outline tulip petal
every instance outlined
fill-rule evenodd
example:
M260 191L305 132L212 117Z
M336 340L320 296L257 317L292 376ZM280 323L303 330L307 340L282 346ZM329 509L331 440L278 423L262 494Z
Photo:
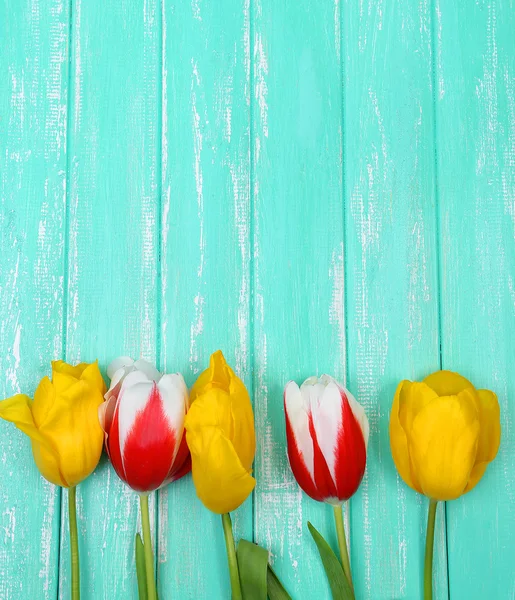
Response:
M477 390L477 394L479 399L478 405L479 411L480 431L478 448L476 462L491 462L496 457L500 443L501 432L500 419L500 409L498 399L496 394L488 390Z
M312 408L312 412L317 441L322 451L333 481L336 486L336 497L340 502L348 499L355 493L363 477L366 463L366 450L362 427L354 415L345 389L339 386L336 382L332 381L326 386L317 406Z
M293 475L304 492L317 501L325 500L319 493L314 482L314 454L313 443L309 429L309 417L306 411L299 387L295 382L289 382L285 388L284 401L288 457Z
M475 462L480 428L476 403L473 390L465 389L457 395L437 397L420 410L415 418L411 429L407 431L409 452L413 468L417 475L424 495L436 500L450 500L459 497L466 487Z
M173 454L173 460L175 461L183 435L184 422L187 406L188 391L183 378L181 374L175 374L171 375L164 375L159 382L158 387L160 394L163 408L168 421L169 427L173 429L175 434L176 445Z
M390 417L389 431L391 452L396 467L401 477L407 485L416 491L422 493L419 485L413 479L411 474L410 461L407 436L405 431L402 426L399 418L400 398L401 391L405 385L412 383L404 379L398 386L396 390Z
M231 442L225 437L220 429L216 427L205 427L196 435L187 429L187 441L190 448L192 460L192 475L198 497L209 510L218 514L230 512L239 507L251 493L255 486L256 481L242 465Z
M485 474L489 462L477 462L474 466L470 474L469 480L465 489L463 493L467 493L473 489Z
M32 404L32 413L36 426L40 427L44 422L53 408L56 397L55 389L52 383L48 377L44 377L40 382L34 394L34 400Z
M157 370L153 364L143 359L139 359L134 363L133 367L139 371L145 373L148 379L157 383L161 380L162 374Z
M179 479L191 471L191 458L189 449L187 444L185 432L182 437L176 457L163 483L162 487L170 483Z
M451 371L443 370L439 370L426 377L423 381L427 385L439 396L449 396L456 395L465 389L470 388L474 389L473 384L468 380L459 374Z
M121 370L125 371L125 368L133 367L135 361L131 358L126 356L122 356L113 360L109 365L107 369L107 374L110 380L112 380L117 372Z
M350 407L355 418L360 426L365 444L365 450L368 446L369 434L369 422L365 412L364 406L360 405L354 397L349 391L345 389L345 393L349 403Z
M200 374L190 391L190 402L193 403L197 396L205 392L209 389L213 387L219 388L229 393L230 380L230 376L234 374L226 362L221 349L211 354L209 367Z
M32 402L29 397L23 394L18 394L0 402L0 418L13 423L19 429L33 440L48 447L52 451L52 446L48 439L39 431L34 421L32 410Z
M120 450L127 483L133 489L140 492L147 492L159 488L165 479L172 463L176 450L176 433L169 422L157 384L147 381L135 383L137 371L128 375L123 384L119 399L117 412L119 421Z
M97 389L93 389L90 384L83 380L77 380L75 384L64 391L56 395L54 403L39 428L40 432L50 441L58 453L60 471L70 486L74 486L84 479L94 470L98 463L102 449L103 432L98 419L98 409L103 399L102 392Z
M90 384L92 388L97 389L104 395L106 391L106 387L105 382L102 376L98 364L98 360L86 366L80 378L80 379Z

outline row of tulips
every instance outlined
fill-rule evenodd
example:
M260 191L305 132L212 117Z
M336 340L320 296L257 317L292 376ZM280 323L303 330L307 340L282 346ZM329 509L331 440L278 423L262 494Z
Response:
M72 366L62 361L52 362L52 378L44 377L32 399L21 393L0 403L0 417L12 422L31 438L34 460L42 475L50 482L68 489L73 600L80 597L78 545L75 498L76 486L93 472L100 459L103 443L117 475L140 496L143 539L137 533L135 551L140 599L157 599L147 495L191 472L197 495L209 510L221 515L227 550L233 600L290 598L268 562L268 551L242 539L236 548L229 514L248 498L256 483L251 470L256 447L252 407L248 392L219 351L211 356L210 364L188 392L181 374L163 375L149 362L122 357L109 365L110 386L107 391L97 363ZM429 497L429 505L424 586L426 600L432 598L432 555L436 502L454 499L474 488L497 453L500 441L500 420L498 399L493 392L475 389L471 382L455 373L440 370L420 382L402 381L397 388L390 417L390 437L393 459L402 478L413 489ZM327 375L307 379L300 387L293 381L285 387L284 400L288 456L293 473L306 495L333 506L340 558L309 522L308 527L317 546L335 599L355 599L341 507L357 490L365 471L369 426L364 409L345 388Z

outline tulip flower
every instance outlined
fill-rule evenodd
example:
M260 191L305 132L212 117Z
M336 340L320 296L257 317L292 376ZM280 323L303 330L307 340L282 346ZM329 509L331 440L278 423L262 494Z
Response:
M299 387L293 380L287 384L284 393L284 401L288 455L292 471L301 488L314 500L325 502L333 506L341 558L343 569L352 588L352 583L350 567L343 523L342 504L356 492L363 477L366 463L366 455L369 433L369 423L363 408L355 399L352 394L327 374L320 377L310 377Z
M183 433L185 416L188 409L188 392L181 374L163 375L145 360L134 361L128 357L122 357L112 362L108 369L111 384L99 413L100 422L105 434L105 446L116 473L129 486L140 494L147 588L149 600L154 600L156 596L147 494L185 475L191 468L190 456Z
M394 462L403 480L412 488L430 498L426 547L425 580L425 600L432 598L432 562L435 518L437 502L455 499L473 489L485 473L488 465L496 456L500 442L500 412L497 396L489 390L477 390L472 383L460 375L449 371L436 371L421 382L402 381L397 388L390 417L390 443Z
M72 600L78 600L80 592L78 553L78 539L76 521L76 486L94 471L101 456L103 435L97 419L98 406L102 403L105 385L96 362L91 364L84 363L74 366L56 360L52 365L52 378L44 377L37 388L33 400L22 393L0 402L0 417L13 423L31 439L34 459L41 474L50 482L68 489L72 575Z
M210 365L199 377L190 392L191 406L186 418L186 436L192 459L192 475L197 494L200 499L209 510L222 516L230 569L233 600L242 598L231 522L229 512L239 507L251 493L256 483L250 472L255 452L255 437L253 413L249 395L243 383L234 373L225 360L222 352L218 351L211 356Z

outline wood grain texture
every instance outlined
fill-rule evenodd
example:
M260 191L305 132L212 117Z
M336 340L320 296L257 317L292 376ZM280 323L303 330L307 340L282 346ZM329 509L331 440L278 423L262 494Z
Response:
M67 270L68 274L66 356L70 362L98 359L103 370L114 357L123 355L156 359L159 177L159 62L160 14L157 1L123 2L101 5L78 0L73 5L68 178L69 196ZM95 473L78 488L79 528L83 594L85 598L137 598L137 590L134 563L134 539L139 511L137 495L121 483L105 459ZM69 597L69 563L67 513L63 503L60 594L63 599Z
M515 4L511 1L476 2L470 5L438 0L435 6L437 72L438 178L441 227L441 272L442 284L443 366L468 376L476 386L493 390L498 394L501 407L502 439L498 456L476 488L461 499L448 503L449 568L451 598L515 598L515 578L513 564L515 529L515 462L513 450L515 441L515 354L513 341L515 334L515 124Z
M181 371L190 387L200 372L208 367L210 354L220 348L250 391L251 385L250 292L249 133L249 6L246 0L228 0L221 3L168 1L164 4L163 27L163 74L162 299L162 364L166 371ZM187 477L160 492L159 587L163 598L228 598L230 590L221 518L209 512L196 497L191 477ZM233 516L235 536L252 540L252 497Z
M396 472L390 453L388 427L390 411L396 386L403 379L419 380L439 367L437 236L434 184L434 153L431 40L431 10L428 2L414 3L408 0L387 4L377 0L370 0L360 4L344 1L342 31L345 80L344 132L345 138L346 291L348 311L349 376L350 388L365 407L370 423L370 439L365 479L351 507L353 569L359 598L420 598L422 594L423 560L428 502L405 485ZM447 598L445 524L440 508L435 552L435 599Z
M290 593L296 598L327 598L329 591L316 548L307 528L308 519L336 546L332 511L330 507L315 502L303 494L292 475L287 461L282 389L291 378L300 383L311 375L329 373L342 380L345 374L345 354L343 282L342 143L342 96L340 54L340 15L338 5L329 2L315 3L305 0L294 3L259 0L252 5L252 34L253 86L252 117L254 252L254 305L255 355L254 390L258 447L256 462L255 525L256 541L270 550L272 563Z
M62 349L64 216L65 208L68 4L59 0L45 2L19 0L14 11L12 3L4 0L0 2L0 221L0 397L5 398L21 391L32 396L40 379L50 373L50 360L60 358ZM58 577L57 561L59 532L60 489L43 480L34 464L29 439L9 423L0 422L0 599L17 600L21 598L52 599L56 597ZM31 574L24 578L20 573Z

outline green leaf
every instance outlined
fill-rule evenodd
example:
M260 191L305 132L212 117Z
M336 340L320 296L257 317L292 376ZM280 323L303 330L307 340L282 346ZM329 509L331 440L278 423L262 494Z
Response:
M267 582L268 552L264 549L252 543L245 540L240 540L237 549L237 557L241 586L244 600L267 600Z
M268 595L270 600L292 600L290 596L286 591L282 584L276 575L274 571L270 565L268 565L267 576Z
M240 540L237 550L237 557L241 586L244 600L282 600L292 600L288 594L271 568L268 564L268 551L253 543L244 540Z
M136 564L137 578L138 584L139 600L147 600L147 585L146 574L145 561L144 546L143 542L139 533L136 536L135 552Z
M317 546L331 589L333 600L354 600L354 595L346 577L340 562L329 545L323 537L313 526L309 521L308 528Z

